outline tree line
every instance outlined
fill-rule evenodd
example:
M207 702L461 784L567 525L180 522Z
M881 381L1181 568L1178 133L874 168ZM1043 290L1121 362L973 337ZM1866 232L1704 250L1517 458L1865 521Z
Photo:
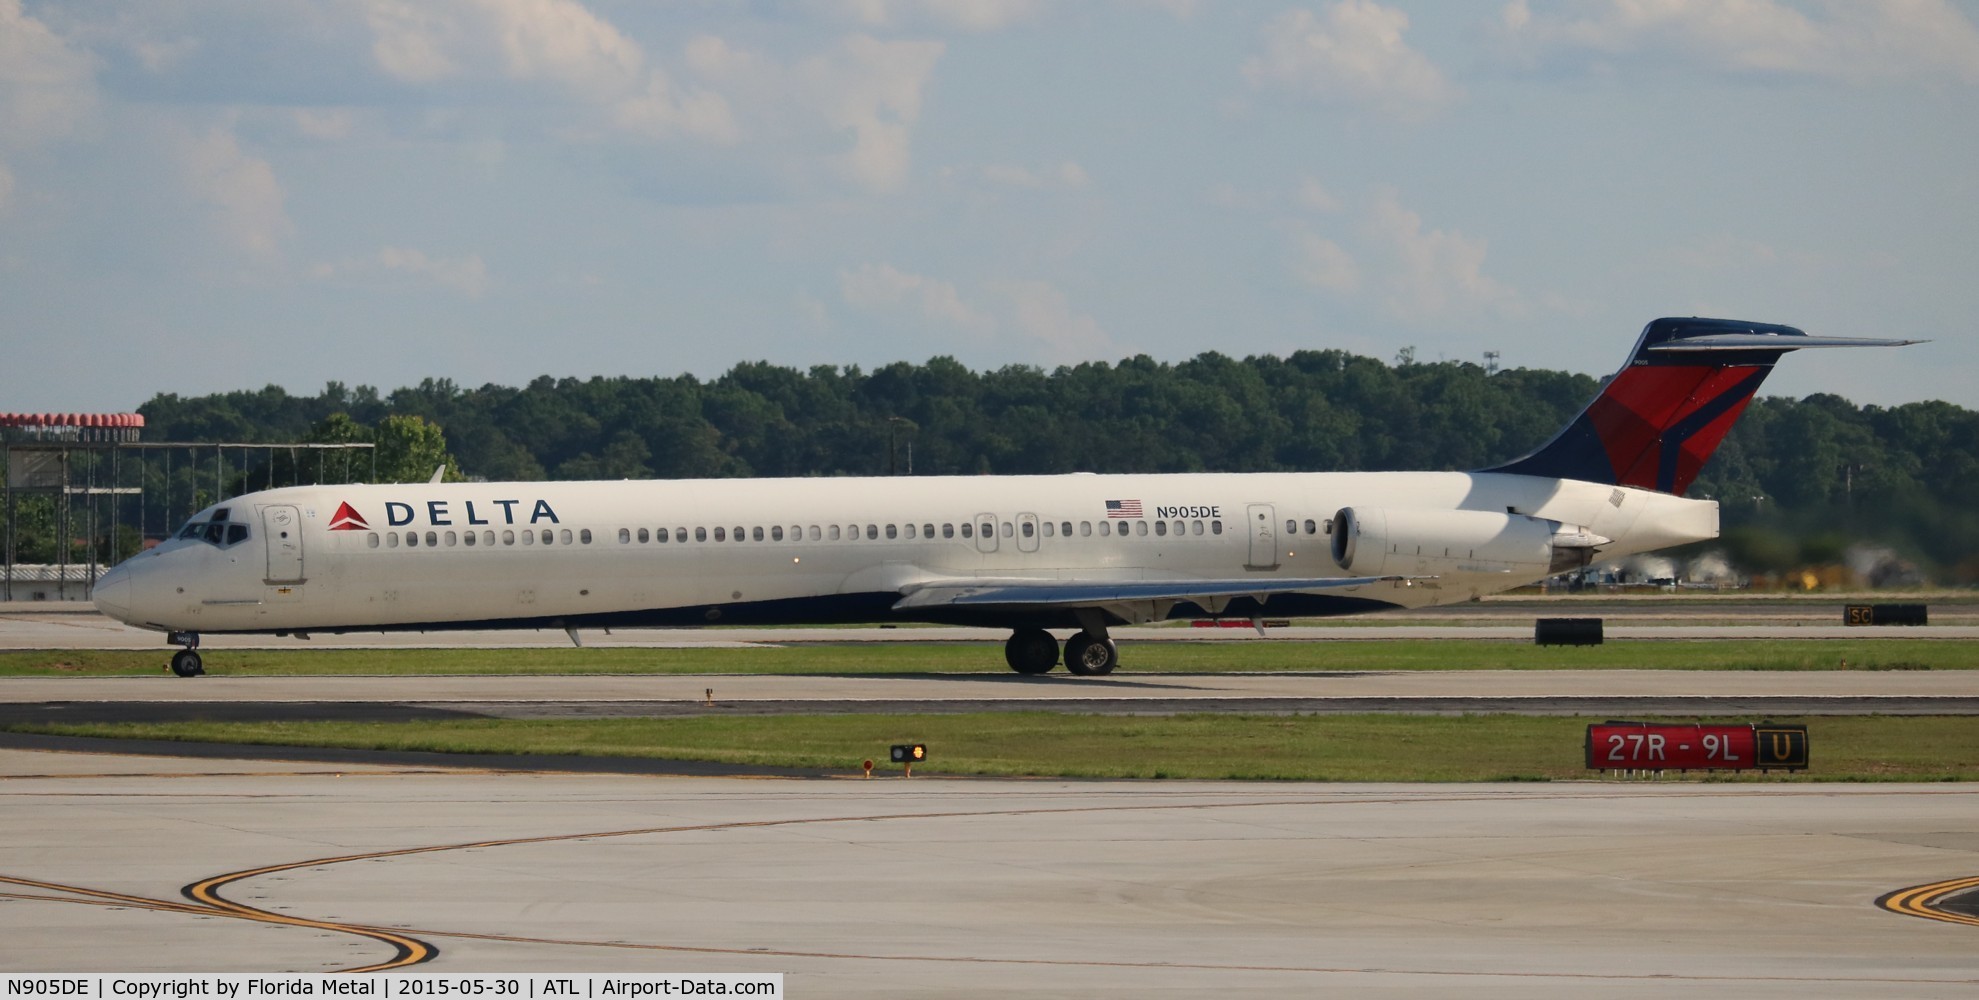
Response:
M1512 459L1544 443L1592 397L1599 384L1589 376L1535 369L1487 370L1464 362L1397 363L1328 350L1235 359L1213 352L1175 364L1140 357L1047 369L1018 365L979 373L948 357L877 368L817 366L805 371L760 362L739 364L721 376L538 378L527 385L466 388L441 378L386 392L332 382L313 397L275 387L194 397L160 394L143 406L147 440L275 442L375 440L382 481L424 481L442 464L452 476L498 480L814 476L1133 472L1475 469ZM1890 545L1947 583L1979 580L1979 514L1968 501L1979 492L1979 413L1943 402L1861 407L1826 395L1756 399L1689 492L1722 502L1727 546L1746 569L1763 570L1838 559L1841 548L1858 540ZM258 476L313 482L310 469L242 470L243 485L260 486Z

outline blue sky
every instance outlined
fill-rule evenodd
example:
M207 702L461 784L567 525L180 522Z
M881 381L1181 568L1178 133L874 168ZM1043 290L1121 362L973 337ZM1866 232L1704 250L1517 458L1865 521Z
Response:
M197 394L277 384L310 395L332 380L389 389L430 377L518 385L538 376L719 374L738 361L868 366L949 354L973 367L1339 348L1383 358L1481 361L1607 374L1651 317L1698 314L1790 323L1815 334L1936 338L1916 348L1789 357L1765 391L1795 396L1824 391L1883 406L1934 398L1979 407L1979 19L1974 4L1935 0L1324 3L984 0L650 3L630 0L0 0L0 410L125 410L162 391Z

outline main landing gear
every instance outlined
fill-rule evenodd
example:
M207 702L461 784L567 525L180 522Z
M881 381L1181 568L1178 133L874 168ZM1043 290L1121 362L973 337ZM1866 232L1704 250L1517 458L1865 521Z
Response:
M1005 652L1007 664L1019 674L1038 675L1048 673L1058 664L1060 651L1057 640L1042 628L1017 629L1006 643ZM1118 665L1118 653L1116 645L1103 631L1097 635L1083 630L1067 640L1064 647L1064 659L1068 670L1075 675L1091 676L1108 674Z
M197 651L200 636L196 632L168 633L168 642L180 644L186 647L173 655L170 661L170 670L180 678L204 675L203 662Z

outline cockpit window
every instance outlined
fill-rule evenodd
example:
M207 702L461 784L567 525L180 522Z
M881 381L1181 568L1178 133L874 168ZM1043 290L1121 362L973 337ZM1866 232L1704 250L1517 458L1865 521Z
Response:
M216 508L202 517L198 516L186 523L178 533L176 538L198 540L223 548L235 545L247 540L250 535L249 525L242 523L230 523L228 508Z

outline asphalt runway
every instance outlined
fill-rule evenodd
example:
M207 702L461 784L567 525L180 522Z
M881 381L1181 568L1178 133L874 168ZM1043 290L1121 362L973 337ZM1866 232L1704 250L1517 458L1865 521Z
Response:
M1566 783L1514 786L1388 786L916 779L818 780L649 777L0 750L0 967L12 971L337 971L416 963L415 971L782 972L794 997L1208 996L1721 997L1970 997L1979 986L1979 923L1934 889L1979 873L1979 787Z
M1646 641L1712 639L1861 639L1867 637L1979 640L1979 604L1944 601L1932 605L1930 626L1849 627L1843 623L1844 602L1778 598L1728 598L1713 600L1639 598L1626 600L1540 599L1500 600L1341 619L1332 622L1267 628L1266 641L1367 641L1421 639L1481 639L1531 642L1537 617L1599 617L1608 638ZM583 630L579 636L586 647L733 648L824 643L897 642L967 642L1000 646L1009 632L997 629L908 626L877 627ZM161 664L170 653L162 634L129 627L99 614L87 603L0 603L0 650L49 649L158 649ZM313 633L308 639L262 635L206 635L201 642L206 649L419 648L568 648L572 640L560 630ZM1123 644L1168 641L1257 642L1261 638L1250 627L1197 628L1176 624L1111 630ZM1000 649L991 651L992 667L1000 662Z

